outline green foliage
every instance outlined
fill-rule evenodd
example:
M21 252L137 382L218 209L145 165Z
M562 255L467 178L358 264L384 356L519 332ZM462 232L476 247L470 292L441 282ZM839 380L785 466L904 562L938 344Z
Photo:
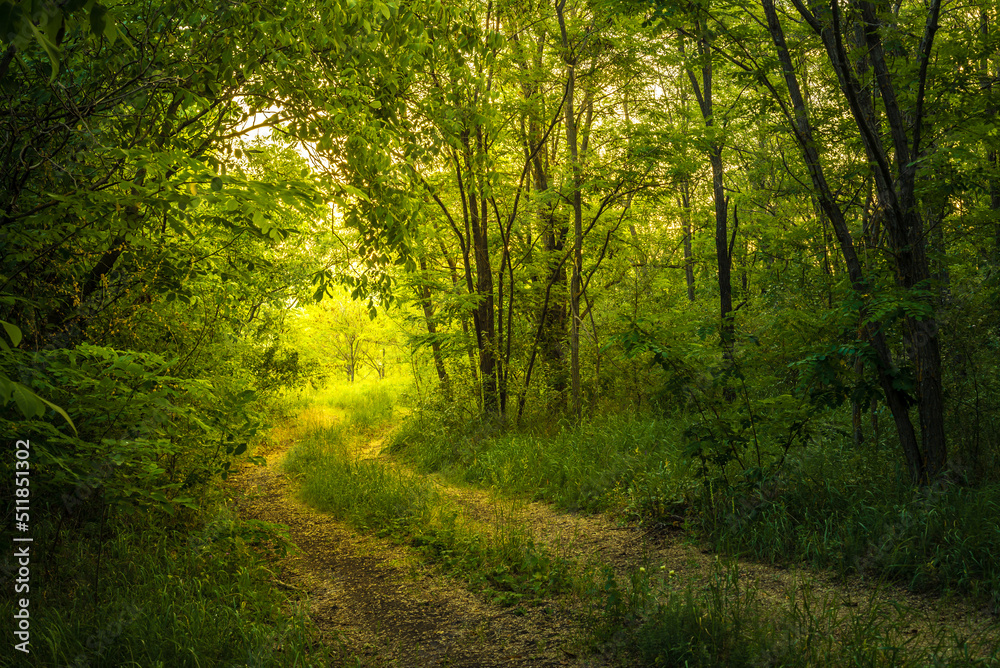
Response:
M99 499L117 511L132 512L152 506L172 514L178 505L195 509L204 484L228 472L232 458L244 454L261 425L254 412L255 392L237 383L186 379L169 374L178 361L153 354L130 353L83 343L74 350L18 355L21 371L29 375L31 384L65 404L78 425L78 434L67 435L41 420L15 420L11 414L1 415L5 431L33 440L32 466L37 467L38 492L52 499L63 499L64 511L72 512L97 492Z
M565 424L552 433L513 430L492 434L473 422L457 424L428 405L417 411L393 436L393 449L401 452L422 471L452 471L451 477L535 499L552 501L565 508L591 510L619 509L623 498L628 498L628 512L642 514L656 507L670 507L683 501L691 485L684 481L687 468L675 443L677 426L665 421L641 420L625 417L597 419L576 427Z
M786 72L758 7L737 3L582 3L566 12L544 3L350 0L226 4L179 0L163 7L84 0L0 0L0 329L0 430L31 441L40 506L85 530L126 513L184 525L257 438L278 396L299 386L339 377L401 380L407 362L422 402L393 443L422 469L574 509L615 510L633 519L698 527L725 549L888 575L916 587L970 592L996 602L995 488L1000 475L1000 237L996 225L1000 196L996 11L982 1L927 22L928 6L902 1L891 19L845 10L835 26L803 4ZM500 596L533 597L560 587L563 566L524 536L482 539L449 515L431 489L377 461L350 462L334 430L292 452L289 465L306 476L313 498L362 525L403 537ZM642 606L652 634L635 638L644 658L672 662L751 661L724 615L696 626L694 603L681 602L660 615L644 594L611 616ZM912 420L900 404L916 404L924 436L944 427L950 473L918 493L894 478L895 438L886 431L882 389L902 392L893 425ZM373 436L402 415L391 387L339 388L329 404L348 414L344 429ZM836 73L821 36L837 30L854 71ZM780 73L800 76L809 108L795 111ZM822 156L797 156L806 121ZM943 402L926 402L933 384L940 349ZM880 166L876 153L896 154L909 142L916 155ZM731 289L734 306L723 331L718 299ZM861 653L841 660L877 664L887 657ZM871 334L876 327L887 342L877 355ZM567 305L580 301L581 318L568 318ZM149 661L186 662L177 652ZM732 286L717 282L731 263ZM608 581L607 598L626 596ZM724 202L708 193L725 184ZM690 90L700 70L704 91Z
M501 517L495 527L462 522L459 513L427 478L394 467L390 462L378 458L354 459L349 448L352 431L342 425L310 431L287 455L284 464L285 470L301 479L301 495L310 505L348 521L356 528L389 537L415 548L429 561L439 564L445 571L462 577L496 603L507 606L529 602L569 590L573 582L571 563L550 554L548 549L534 542L529 533L515 521Z
M759 478L781 468L793 446L803 447L810 441L815 424L823 415L823 406L805 402L789 393L781 393L781 385L763 390L748 385L748 375L753 383L752 370L743 368L745 356L719 359L717 353L696 342L668 345L660 342L666 335L652 331L648 323L634 320L610 340L622 347L629 357L650 356L650 364L661 368L664 373L662 395L686 397L687 415L682 419L686 425L682 434L684 444L683 459L697 463L696 475L705 483L716 477L728 482L728 472L735 469L742 478ZM677 408L668 404L666 410L677 413Z
M53 527L49 523L35 539L44 538L54 551L38 563L46 601L32 608L31 654L24 657L23 665L50 666L54 665L179 666L233 665L270 666L346 665L348 659L338 646L316 648L317 633L300 604L284 597L273 585L273 556L283 554L288 545L277 526L242 522L223 509L205 514L205 524L184 527L184 532L158 527L153 516L145 515L123 521L112 514L102 534L78 531L72 542L51 542ZM11 600L1 606L9 616Z
M794 467L774 477L730 487L717 486L702 501L702 530L718 549L775 562L800 561L846 573L860 573L891 579L916 590L967 593L995 609L1000 609L1000 573L995 556L1000 553L1000 540L992 520L1000 509L1000 492L994 484L976 489L947 483L915 491L906 483L884 453L862 453L828 444L824 449L810 449Z
M390 533L398 528L403 531L428 519L433 505L433 487L417 477L396 471L377 460L352 461L345 442L344 427L338 426L312 432L297 444L285 459L285 470L302 477L302 495L305 500L319 509L350 520L353 524Z
M592 641L606 652L612 652L623 665L724 667L841 665L883 667L939 665L988 666L997 660L998 648L985 637L954 639L938 631L916 643L897 624L906 612L873 596L860 613L843 616L842 602L813 594L807 586L796 587L777 599L762 595L737 567L716 562L711 572L698 582L685 581L673 571L644 567L632 572L624 584L609 570L593 586L589 593L600 605L592 621Z

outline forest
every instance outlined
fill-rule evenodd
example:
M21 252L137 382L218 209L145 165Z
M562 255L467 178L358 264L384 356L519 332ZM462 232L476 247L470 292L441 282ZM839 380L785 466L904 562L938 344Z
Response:
M984 0L0 0L0 416L4 554L0 559L6 666L1000 666L1000 7Z

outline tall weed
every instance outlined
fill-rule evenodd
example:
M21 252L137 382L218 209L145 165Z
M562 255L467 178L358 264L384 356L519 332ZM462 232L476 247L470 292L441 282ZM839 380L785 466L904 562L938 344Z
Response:
M772 561L800 561L846 573L858 572L896 580L916 590L973 594L1000 612L1000 531L995 518L1000 517L1000 485L969 487L946 483L920 488L911 487L902 471L892 467L885 458L859 457L855 451L829 448L822 452L811 451L784 473L765 480L718 487L700 497L701 528L717 549Z
M454 431L447 431L446 421L431 414L416 415L395 434L392 448L401 452L421 470L451 472L451 477L534 499L551 501L564 508L591 510L625 509L637 515L668 509L683 503L692 485L676 444L676 427L672 422L621 417L599 418L576 427L564 424L552 433L516 430L485 432L477 425L469 424Z
M766 596L741 575L736 565L716 562L711 573L704 580L683 582L671 571L642 568L631 573L627 582L621 582L608 570L589 592L596 602L590 628L595 646L614 656L619 663L643 666L684 666L740 668L754 666L867 666L888 668L935 665L966 666L993 666L1000 655L996 642L983 634L959 640L931 627L929 636L916 643L905 622L914 612L881 603L876 595L857 609L843 607L838 599L813 593L808 585L788 589L783 597Z
M529 532L498 503L495 522L476 522L468 519L424 477L399 468L379 458L359 459L351 452L348 427L338 426L317 429L299 441L286 457L285 470L301 477L301 494L307 503L347 521L357 528L388 537L418 549L423 555L449 572L463 577L498 603L510 605L539 598L571 587L570 565L565 560L551 556L546 548L534 542Z

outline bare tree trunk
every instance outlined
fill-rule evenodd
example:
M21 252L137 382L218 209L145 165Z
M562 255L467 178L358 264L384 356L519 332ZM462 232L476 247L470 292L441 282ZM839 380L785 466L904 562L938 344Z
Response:
M469 205L473 250L475 259L476 293L479 300L474 312L477 346L479 354L479 374L482 387L483 409L485 415L497 415L499 410L496 365L496 332L494 314L494 305L493 278L488 245L486 200L474 192L469 192ZM471 174L471 159L469 165Z
M793 128L822 209L827 214L839 243L854 288L860 293L865 290L865 281L861 265L855 252L852 238L842 212L825 178L811 127L782 29L772 0L762 0L769 30L776 48L793 107ZM888 345L879 323L871 323L865 333L876 353L879 380L895 423L907 466L914 482L925 482L932 471L928 466L909 417L909 396L895 386L894 367ZM800 12L808 11L797 2ZM861 318L865 319L865 307ZM869 128L863 126L862 133ZM844 73L841 67L837 73Z
M685 275L687 290L687 294L689 301L694 302L696 297L695 294L694 261L692 247L692 230L691 221L692 209L690 200L689 185L686 179L681 185L680 191L681 195L681 203L683 210L683 244L685 267Z
M421 256L419 260L419 266L423 280L417 291L423 312L432 350L432 356L439 381L439 386L446 397L450 399L450 382L444 362L438 337L431 298L430 288L423 282L426 278L427 266L425 257Z
M579 153L579 145L575 103L574 99L576 83L576 56L572 53L565 22L564 9L566 0L560 0L556 6L557 16L561 31L563 55L567 68L566 92L564 106L567 144L570 152L573 175L572 207L573 211L573 242L572 269L570 289L570 330L572 413L578 421L582 414L579 354L580 350L580 304L583 230L582 225L582 187L583 179Z
M558 221L554 202L540 206L538 217L539 233L545 253L546 275L542 278L546 286L546 299L538 315L539 335L536 342L547 370L550 386L557 395L556 403L564 403L567 377L565 348L567 311L565 294L567 280L564 262L560 259L568 233L567 223ZM522 118L522 138L525 157L529 160L532 187L540 202L550 188L548 132L543 129L549 119L544 117L543 105L537 103L543 89L539 81L549 73L544 69L544 56L548 35L544 24L535 24L532 42L528 40L528 30L519 31L508 22L509 39L514 45L514 58L522 74L520 81L521 94L527 108ZM533 348L531 368L535 357Z
M715 139L709 149L709 159L712 171L712 190L715 213L715 240L720 298L720 330L723 358L731 363L734 355L735 333L732 312L732 290L731 277L733 240L728 237L728 199L725 194L721 139ZM711 40L704 17L698 16L698 53L701 64L700 82L693 69L686 67L687 74L700 109L706 128L716 127L713 99L713 72ZM683 54L683 39L679 45Z

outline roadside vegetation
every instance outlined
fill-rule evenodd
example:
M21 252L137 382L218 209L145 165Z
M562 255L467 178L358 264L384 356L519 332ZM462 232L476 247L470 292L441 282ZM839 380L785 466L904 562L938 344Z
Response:
M995 612L1000 612L1000 535L995 518L1000 517L1000 484L987 484L976 487L945 483L926 488L912 488L891 452L856 448L842 439L823 439L790 453L780 467L742 471L735 465L702 467L686 453L683 420L669 418L599 417L578 427L557 426L551 434L529 430L483 435L474 424L450 425L428 408L395 433L393 447L420 470L444 472L452 480L479 484L525 498L549 501L567 510L606 511L653 528L684 527L723 553L777 563L797 562L905 585L913 590L946 595L971 595Z
M926 623L927 614L893 598L893 587L901 585L938 596L970 594L985 606L992 602L986 584L995 576L994 564L983 557L989 550L957 549L935 539L931 522L907 533L902 519L880 561L852 562L832 521L815 527L807 522L812 512L836 519L886 517L893 506L902 518L930 505L937 512L983 513L991 508L988 494L952 499L915 494L900 480L900 497L862 500L837 495L836 480L808 487L810 469L839 463L809 459L834 456L828 450L803 450L781 480L799 479L799 489L783 491L784 526L758 509L770 501L758 489L704 488L693 465L669 465L684 459L669 421L622 419L590 422L577 428L558 427L550 436L509 431L483 437L483 424L446 425L428 406L413 407L414 396L403 397L378 384L329 389L308 399L306 412L335 407L339 418L331 425L306 428L285 459L284 469L296 477L306 503L342 518L359 530L390 537L500 606L557 606L584 621L589 647L623 665L757 666L859 665L863 666L992 665L1000 658L999 625L936 626ZM648 562L617 570L593 560L555 556L512 509L530 500L547 501L567 511L608 512L641 531L687 537L720 555L684 577L666 564ZM838 575L864 575L865 589L851 594L798 582L776 597L740 573L739 558L833 569ZM483 520L445 493L429 472L440 472L447 484L479 488L494 515ZM839 481L856 496L885 482L875 461L853 461L853 481ZM366 421L363 429L351 429L353 409L366 416L376 402L383 417L395 413L404 426L390 433L393 455L383 440L387 424ZM965 580L951 579L957 571L941 569L933 580L921 566L929 559L949 560L969 573ZM773 524L757 543L735 542L736 524L754 528L754 522ZM804 535L812 554L786 538ZM993 540L989 519L983 519L983 541ZM867 556L875 543L874 534L865 538ZM845 596L862 598L845 605Z
M284 460L284 469L300 480L302 499L314 507L349 522L354 528L387 536L413 548L428 561L440 565L444 570L467 581L470 587L502 605L539 602L570 589L572 565L537 543L511 510L512 500L494 498L488 522L470 517L440 492L432 481L379 455L380 446L373 451L366 447L369 441L385 431L398 399L384 383L355 387L333 387L313 399L312 408L329 406L343 412L342 421L302 433Z

